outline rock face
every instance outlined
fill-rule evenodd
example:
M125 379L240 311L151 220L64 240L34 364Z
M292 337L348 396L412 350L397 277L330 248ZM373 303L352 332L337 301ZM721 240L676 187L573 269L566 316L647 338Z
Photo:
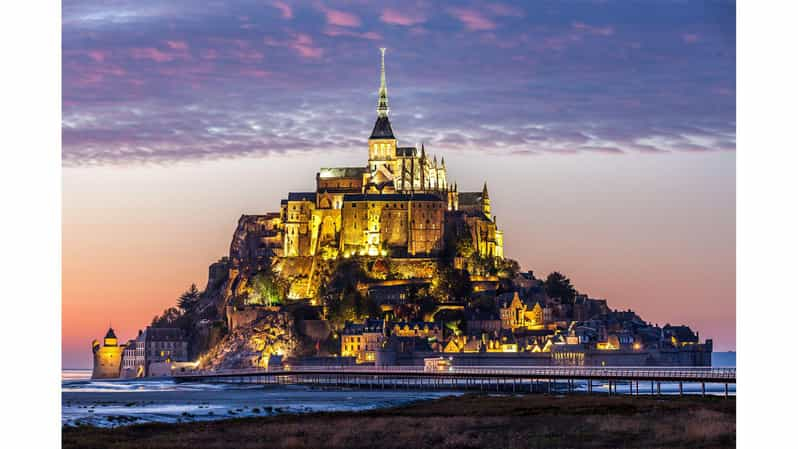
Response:
M258 367L266 367L269 356L274 354L289 356L293 355L299 344L293 320L289 314L280 312L271 312L244 327L240 327L226 335L223 339L200 358L199 369L234 369Z

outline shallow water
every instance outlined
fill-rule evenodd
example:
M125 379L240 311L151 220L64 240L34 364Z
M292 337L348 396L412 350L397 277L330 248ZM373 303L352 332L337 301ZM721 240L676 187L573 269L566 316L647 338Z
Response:
M284 413L303 413L323 411L355 411L397 406L420 400L432 399L462 393L440 390L432 391L333 389L286 385L245 385L202 383L177 383L170 379L90 380L91 370L62 370L62 423L69 426L78 425L115 426L146 422L183 422L222 419L235 417L262 416ZM736 366L736 353L713 353L713 367ZM679 394L678 384L661 384L661 394ZM701 384L684 384L684 394L701 394ZM724 385L708 385L707 394L724 395ZM651 383L640 382L639 395L651 394ZM607 384L593 384L594 393L607 392ZM629 395L629 383L618 385L617 393ZM577 391L588 391L586 382L576 382ZM729 385L729 395L736 395L736 385ZM555 388L564 389L566 385L562 384Z
M381 391L325 389L286 385L248 385L193 383L176 383L169 379L147 380L93 381L73 375L62 383L62 425L77 425L113 426L147 422L184 422L254 416L264 416L282 413L303 413L325 411L354 411L397 406L415 401L432 399L461 393L441 391Z

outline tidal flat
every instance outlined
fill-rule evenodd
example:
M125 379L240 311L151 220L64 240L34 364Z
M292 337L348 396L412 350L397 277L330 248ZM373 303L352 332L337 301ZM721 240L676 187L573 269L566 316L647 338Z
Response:
M291 414L184 423L154 423L105 428L91 426L63 427L62 448L146 449L203 449L306 448L362 449L378 447L382 449L461 448L647 448L734 448L736 443L736 398L684 396L652 397L606 396L577 394L564 396L538 394L508 395L467 394L418 402L391 408L354 412L323 412L295 415Z

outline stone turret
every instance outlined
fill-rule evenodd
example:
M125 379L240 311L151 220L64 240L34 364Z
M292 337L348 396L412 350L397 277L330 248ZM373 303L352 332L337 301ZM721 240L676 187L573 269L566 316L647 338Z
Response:
M118 340L113 329L110 326L103 340L102 346L97 340L92 341L93 365L92 379L118 378L120 375L122 357L125 345L119 345Z

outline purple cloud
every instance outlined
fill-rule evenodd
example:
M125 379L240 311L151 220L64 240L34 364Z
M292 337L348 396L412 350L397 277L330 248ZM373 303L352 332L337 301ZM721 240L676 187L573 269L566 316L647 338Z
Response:
M373 123L380 46L388 47L388 78L394 129L403 143L426 142L437 151L482 151L516 154L620 152L733 151L736 145L735 12L689 5L680 8L613 2L542 3L535 7L474 1L453 6L437 6L418 0L410 10L401 2L321 5L315 1L265 4L242 1L211 3L200 10L189 0L164 3L151 0L106 2L66 0L63 9L63 158L66 165L211 158L290 151L316 151L320 148L360 149Z

